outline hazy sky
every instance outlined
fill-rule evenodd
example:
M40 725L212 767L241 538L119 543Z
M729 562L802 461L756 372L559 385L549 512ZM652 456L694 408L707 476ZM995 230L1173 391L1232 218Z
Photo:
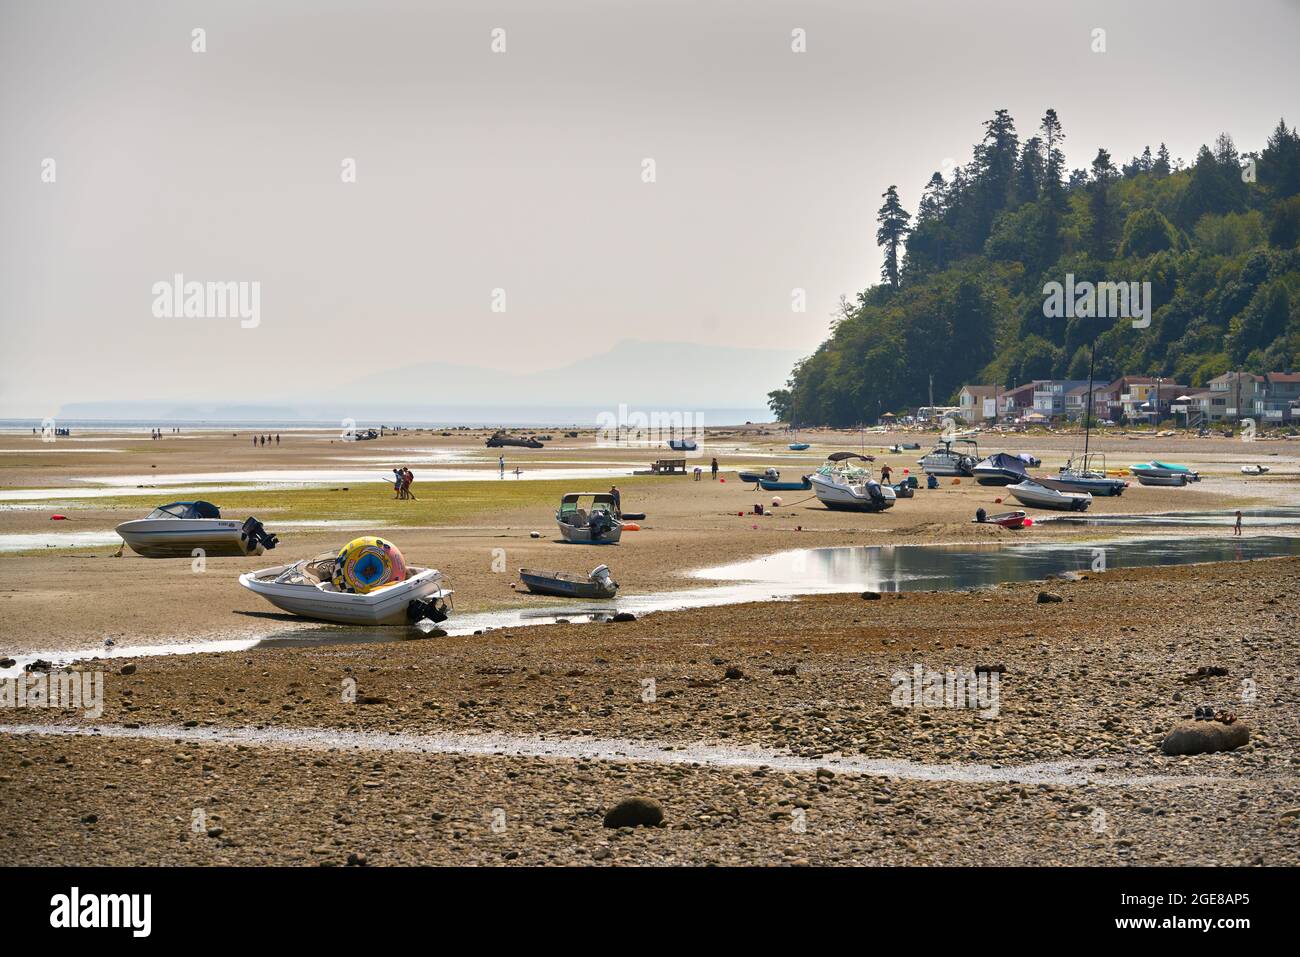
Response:
M879 279L874 217L884 188L895 182L912 210L928 177L947 160L963 163L993 109L1008 107L1025 137L1050 106L1062 117L1070 166L1086 165L1101 144L1120 162L1163 139L1183 159L1227 129L1243 151L1258 149L1280 116L1300 122L1299 5L1281 0L1064 2L681 0L360 3L3 0L0 16L0 415L48 415L64 402L97 399L249 399L333 389L360 375L431 358L510 369L560 366L626 338L815 349L837 299ZM244 330L236 319L156 318L152 285L178 273L192 280L261 282L260 326ZM791 312L792 288L807 289L807 313ZM807 53L791 52L793 29L806 30ZM191 52L193 28L206 30L206 53ZM505 29L506 53L491 52L493 28ZM356 183L340 181L344 159L356 159ZM1092 52L1094 27L1106 30L1106 52ZM643 159L655 160L657 182L643 183ZM506 312L492 312L493 289L505 289ZM41 181L45 159L55 160L55 183Z

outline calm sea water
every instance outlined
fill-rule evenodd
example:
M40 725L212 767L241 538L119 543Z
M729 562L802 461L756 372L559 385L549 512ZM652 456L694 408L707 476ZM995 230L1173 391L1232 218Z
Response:
M355 427L360 429L383 426L414 428L508 428L531 429L593 428L606 409L593 407L483 408L448 409L445 417L426 419L389 418L356 419ZM345 426L338 420L270 418L264 419L189 418L121 419L56 418L55 426L79 431L149 431L155 428L180 428L184 431L238 431L242 429L279 430L339 430ZM772 422L772 413L767 409L748 408L688 409L666 406L652 410L659 413L688 413L708 427ZM42 420L34 418L0 418L0 432L27 433L42 427Z

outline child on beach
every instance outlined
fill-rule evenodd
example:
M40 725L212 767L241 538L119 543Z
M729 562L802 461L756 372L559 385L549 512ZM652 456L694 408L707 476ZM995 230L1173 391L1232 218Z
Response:
M1240 536L1242 533L1242 529L1243 515L1241 510L1237 510L1235 514L1234 536Z

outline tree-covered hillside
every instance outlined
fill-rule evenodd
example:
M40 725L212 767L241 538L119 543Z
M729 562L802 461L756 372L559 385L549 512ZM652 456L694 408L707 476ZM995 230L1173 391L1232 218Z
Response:
M884 192L876 239L886 253L881 283L842 303L827 340L795 368L785 388L769 393L771 409L783 420L844 427L873 421L882 413L927 404L932 377L935 402L947 402L964 383L1020 384L1033 378L1087 378L1088 344L1098 336L1097 379L1160 374L1197 387L1232 367L1257 372L1294 370L1300 363L1300 138L1281 120L1260 152L1240 154L1227 133L1201 148L1190 167L1171 159L1163 144L1119 165L1101 148L1088 169L1065 170L1062 146L1066 135L1055 111L1049 109L1032 136L1021 139L1007 110L996 111L968 165L954 169L949 180L936 172L925 186L915 215L908 214L893 184ZM1150 328L1136 329L1128 319L1045 318L1043 285L1069 275L1077 282L1150 282L1153 307Z

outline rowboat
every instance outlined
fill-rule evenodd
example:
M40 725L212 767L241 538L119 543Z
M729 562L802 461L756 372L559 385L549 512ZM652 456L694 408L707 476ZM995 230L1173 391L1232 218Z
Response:
M1026 519L1026 513L1019 510L996 514L991 516L985 514L984 509L977 509L975 522L983 524L993 524L1010 529L1019 529L1023 527Z
M547 571L519 569L520 578L532 593L552 596L591 599L612 598L617 593L618 585L612 578L608 566L602 564L598 566L586 577L559 571Z

